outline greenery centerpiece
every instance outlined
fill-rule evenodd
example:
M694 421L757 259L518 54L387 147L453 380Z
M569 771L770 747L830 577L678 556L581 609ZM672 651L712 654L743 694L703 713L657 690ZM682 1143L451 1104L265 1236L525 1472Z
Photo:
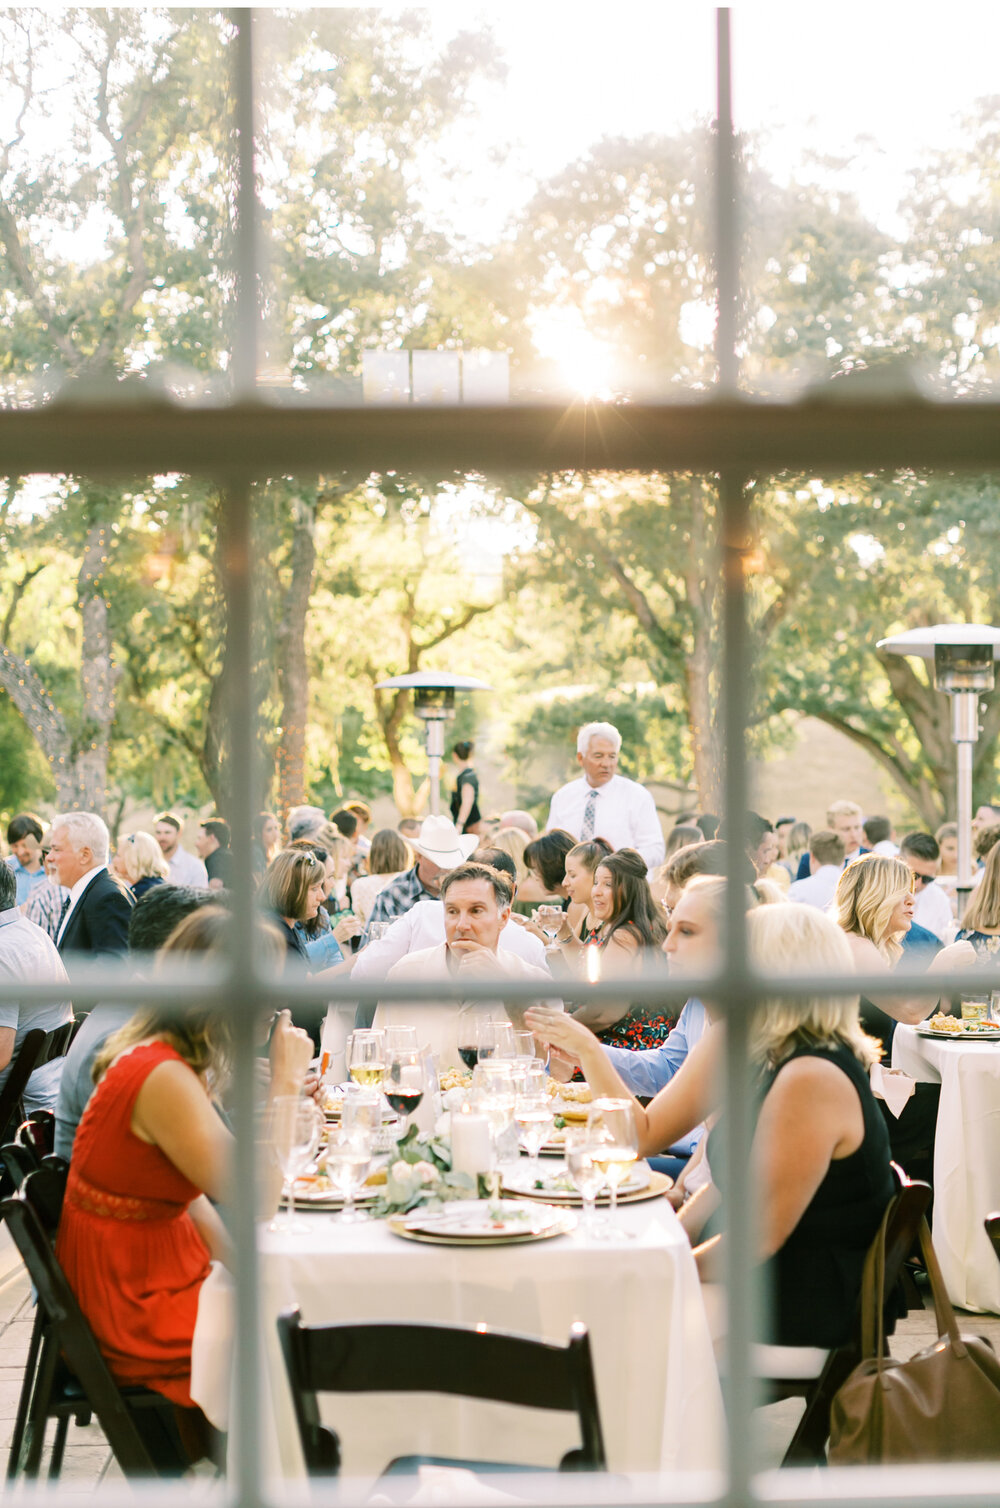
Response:
M373 1206L373 1213L378 1216L407 1213L418 1207L434 1208L455 1200L478 1198L480 1193L478 1180L474 1175L453 1170L450 1138L443 1136L421 1136L413 1125L396 1146L394 1155L388 1166L385 1188Z

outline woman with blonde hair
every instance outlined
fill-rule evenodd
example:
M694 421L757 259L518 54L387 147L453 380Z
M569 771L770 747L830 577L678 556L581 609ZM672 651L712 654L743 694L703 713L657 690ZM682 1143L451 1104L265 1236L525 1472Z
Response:
M991 847L987 855L980 883L973 892L963 918L963 925L957 936L957 941L965 941L971 944L980 960L994 962L1000 950L1000 843Z
M856 972L889 975L903 955L902 939L911 925L914 905L913 874L902 859L870 853L853 860L841 873L830 911L846 935ZM931 1177L940 1085L918 1083L899 1116L893 1116L880 1099L893 1156L911 1177ZM892 992L879 989L861 998L861 1019L867 1032L879 1042L886 1065L892 1062L892 1041L896 1023L917 1024L938 1008L939 996ZM939 972L972 966L976 956L970 942L957 942L935 954L925 973L930 977Z
M362 931L366 925L375 898L384 888L412 865L413 861L412 851L399 833L393 829L380 829L372 838L367 860L368 874L356 879L351 887L351 907Z
M113 865L114 872L128 884L137 900L152 887L166 882L169 876L169 867L155 838L147 832L140 830L123 838L117 850Z
M759 1218L757 1255L773 1285L772 1340L779 1344L837 1346L852 1334L865 1254L893 1191L887 1135L868 1083L867 1070L879 1050L860 1028L857 995L832 998L817 991L799 999L765 998L753 1011L750 1052L760 1091L751 1159ZM850 946L832 920L814 908L783 902L754 909L747 919L751 957L758 968L778 975L816 970L818 980L851 972ZM718 1076L722 1060L724 1024L711 1026L664 1089L644 1108L633 1100L641 1156L669 1143L719 1109ZM595 1041L593 1048L574 1033L573 1047L595 1094L625 1097L628 1092ZM537 1006L525 1018L540 1040L562 1045L573 1025L556 1023L556 1012ZM712 1277L718 1262L720 1236L695 1250L702 1276ZM718 1162L721 1138L713 1129L706 1155Z
M156 1007L141 1011L107 1041L94 1062L95 1087L76 1135L57 1242L57 1255L112 1372L120 1384L148 1386L174 1402L181 1458L204 1455L210 1430L191 1396L191 1350L200 1294L213 1259L228 1262L229 1239L215 1206L231 1198L232 1137L213 1105L226 1081L233 1036L229 1017L196 1005L180 1011ZM182 958L219 952L233 923L229 913L209 904L184 919L161 950L158 971ZM271 1037L271 1098L300 1093L311 1054L310 1040L281 1012ZM273 927L261 923L261 945L277 964L284 949Z

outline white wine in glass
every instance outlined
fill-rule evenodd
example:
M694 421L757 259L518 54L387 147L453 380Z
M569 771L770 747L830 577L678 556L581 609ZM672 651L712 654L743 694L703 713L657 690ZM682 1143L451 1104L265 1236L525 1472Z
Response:
M633 1101L626 1099L600 1098L592 1102L588 1115L587 1131L597 1145L593 1157L595 1166L601 1171L610 1190L610 1211L612 1223L608 1232L608 1240L630 1240L629 1233L619 1229L613 1224L617 1211L617 1194L620 1184L626 1179L638 1156L638 1135L635 1121Z
M348 1071L351 1079L357 1084L366 1088L380 1088L385 1075L385 1040L383 1031L368 1029L357 1029L348 1038L346 1056Z

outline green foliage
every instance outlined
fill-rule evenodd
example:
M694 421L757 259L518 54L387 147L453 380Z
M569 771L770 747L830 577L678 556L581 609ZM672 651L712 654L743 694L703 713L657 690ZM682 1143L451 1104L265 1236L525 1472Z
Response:
M23 810L32 810L53 800L55 793L54 780L45 759L20 715L12 705L5 693L0 692L0 823L4 828L14 814Z

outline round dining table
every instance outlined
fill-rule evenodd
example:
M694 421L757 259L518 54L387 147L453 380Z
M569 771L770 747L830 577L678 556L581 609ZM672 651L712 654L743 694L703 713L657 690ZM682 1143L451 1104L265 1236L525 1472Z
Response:
M304 1324L358 1321L403 1321L491 1327L566 1344L573 1321L582 1321L589 1329L609 1470L625 1472L717 1471L724 1460L723 1408L714 1354L692 1250L669 1203L660 1198L620 1207L615 1221L632 1239L612 1243L576 1231L553 1239L476 1248L419 1244L394 1234L383 1219L345 1225L337 1214L309 1213L300 1235L260 1228L260 1284L274 1431L263 1452L271 1476L300 1477L303 1467L274 1320L283 1307L299 1305ZM324 1399L321 1412L341 1437L344 1476L371 1479L396 1455L420 1453L548 1466L579 1442L576 1419L559 1413L452 1398L385 1394ZM392 1355L384 1357L387 1384L392 1382Z
M940 1083L941 1091L935 1138L933 1242L952 1303L971 1310L1000 1314L1000 1267L984 1229L985 1216L1000 1209L1000 1042L927 1035L916 1027L899 1024L893 1034L893 1066L920 1082Z

